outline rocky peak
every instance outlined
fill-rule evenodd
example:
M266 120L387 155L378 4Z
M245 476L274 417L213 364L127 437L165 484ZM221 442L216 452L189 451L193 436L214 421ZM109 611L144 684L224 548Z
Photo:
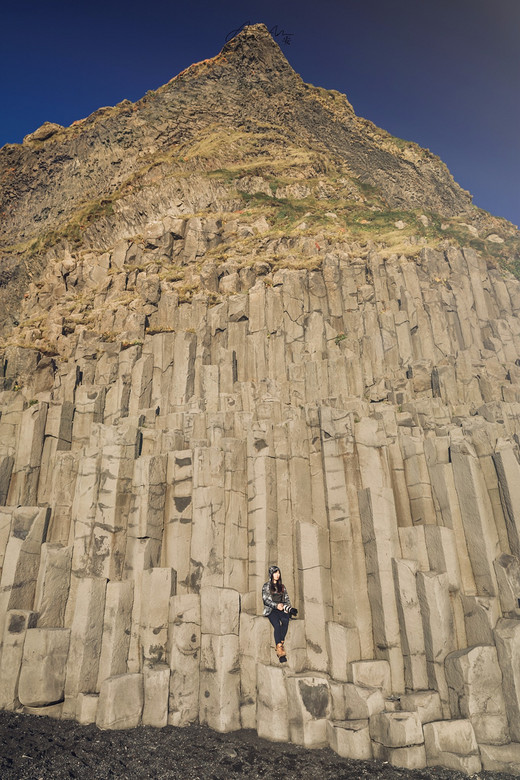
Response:
M148 223L163 217L166 202L169 214L227 213L242 205L244 194L271 197L270 208L287 213L287 205L305 214L312 204L304 199L330 200L328 211L341 209L346 219L343 229L349 234L353 225L371 224L373 213L395 212L387 220L409 224L405 214L427 212L429 222L457 218L479 234L483 217L471 204L471 196L456 184L444 164L427 150L396 138L356 115L344 95L304 83L289 64L263 24L246 27L214 57L191 66L135 103L125 100L114 107L105 107L66 128L48 122L25 138L23 145L11 144L0 149L0 210L4 217L0 226L0 304L8 314L3 325L18 321L19 302L30 279L35 280L54 258L67 252L108 250L122 239L141 234ZM511 228L493 225L484 229L505 241ZM507 263L511 247L497 245L496 255ZM370 211L359 215L360 204Z
M218 72L218 76L226 76L226 71L233 74L233 79L238 75L249 85L256 83L269 81L270 87L287 87L291 81L301 84L302 80L295 72L286 59L277 43L273 39L264 24L256 24L245 27L223 47L222 51L215 57L192 65L170 82L174 83L180 78L187 75L192 76L201 72L207 72L212 69L222 68Z

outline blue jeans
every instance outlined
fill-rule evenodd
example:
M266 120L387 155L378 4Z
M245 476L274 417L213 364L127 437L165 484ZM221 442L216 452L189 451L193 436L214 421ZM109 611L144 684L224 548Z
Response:
M268 616L268 617L274 629L274 638L275 644L278 644L285 639L287 633L290 616L282 610L274 609Z

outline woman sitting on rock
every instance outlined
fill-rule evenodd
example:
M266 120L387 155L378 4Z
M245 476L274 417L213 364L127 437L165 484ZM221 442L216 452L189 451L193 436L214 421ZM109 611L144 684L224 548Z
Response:
M282 582L281 572L278 567L273 565L269 569L269 581L264 584L262 588L262 597L264 605L264 610L263 615L268 617L274 629L274 637L276 653L281 663L287 660L284 644L285 637L287 633L290 617L296 616L297 610L291 607L291 604L287 590Z

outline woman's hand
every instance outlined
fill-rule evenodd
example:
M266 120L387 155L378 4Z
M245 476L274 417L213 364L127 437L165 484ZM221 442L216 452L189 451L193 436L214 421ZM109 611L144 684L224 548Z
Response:
M282 604L278 604L277 607L278 610L282 610L282 612L284 608Z

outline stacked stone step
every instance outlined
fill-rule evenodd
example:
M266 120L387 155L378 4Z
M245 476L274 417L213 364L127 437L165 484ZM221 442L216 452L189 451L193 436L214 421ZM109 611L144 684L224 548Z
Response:
M520 420L516 357L520 343L518 282L507 282L470 250L424 251L414 259L326 255L319 272L280 270L210 307L204 292L183 305L156 280L147 295L164 330L125 348L84 336L43 393L5 389L0 397L0 614L2 646L1 705L97 723L102 728L205 722L217 730L256 728L261 736L312 746L329 744L343 756L384 759L408 768L440 763L469 772L515 765L520 692L515 663L519 645L520 548L517 504ZM289 626L287 668L280 666L272 648L272 629L261 613L260 590L272 562L278 562L300 618Z

